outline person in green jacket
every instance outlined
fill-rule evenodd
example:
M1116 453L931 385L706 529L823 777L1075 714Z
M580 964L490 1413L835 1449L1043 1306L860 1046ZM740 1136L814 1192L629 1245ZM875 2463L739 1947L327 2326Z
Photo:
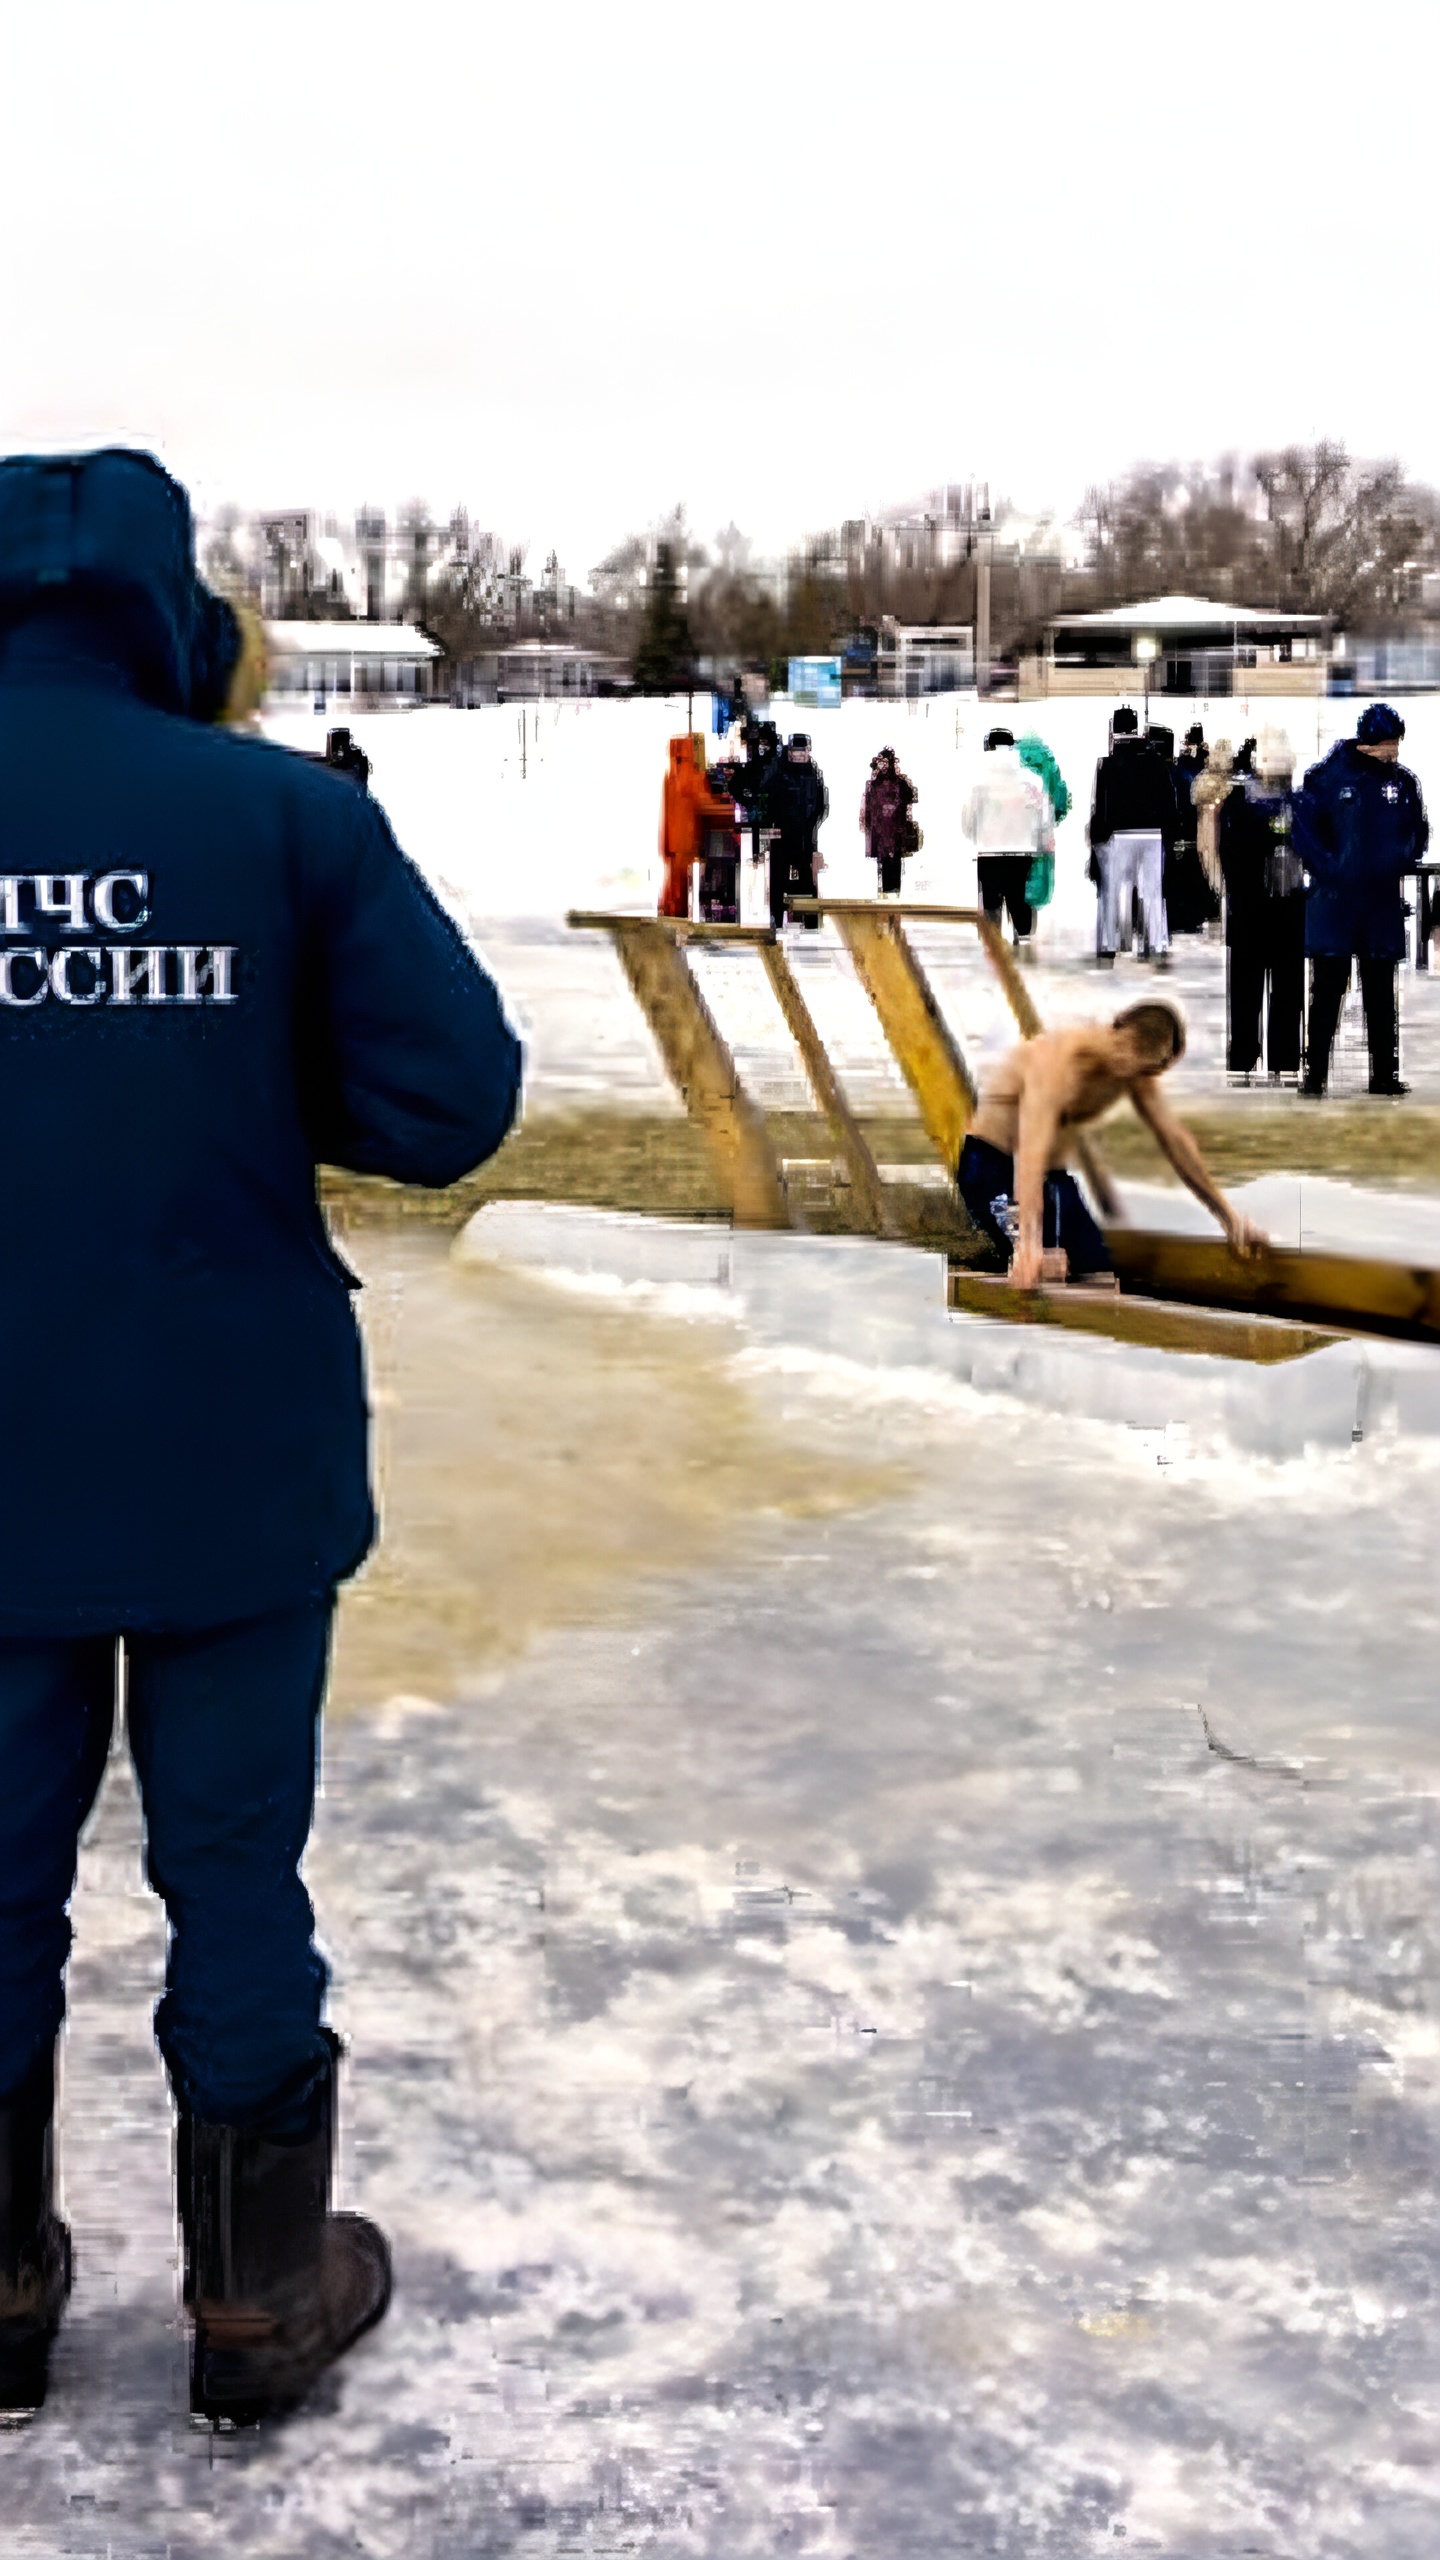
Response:
M1056 823L1067 815L1072 805L1070 793L1051 750L1035 733L1027 733L1017 741L1016 751L1021 761L1041 782L1049 799ZM1054 886L1054 851L1035 856L1026 886L1027 902L1036 910L1050 902Z

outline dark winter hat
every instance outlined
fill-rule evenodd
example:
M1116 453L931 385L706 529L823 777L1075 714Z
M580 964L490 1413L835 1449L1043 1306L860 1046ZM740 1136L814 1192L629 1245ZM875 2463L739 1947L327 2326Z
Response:
M788 745L791 750L808 749L810 744L809 733L793 733L788 740Z
M1356 734L1357 742L1364 745L1374 745L1405 738L1405 723L1391 706L1382 702L1372 702L1364 711L1358 724Z
M1205 746L1203 727L1197 722L1191 726L1185 733L1185 745L1190 746Z
M984 749L988 751L1001 747L1014 745L1013 733L1002 727L997 727L990 730L984 741Z
M1133 735L1137 732L1138 724L1136 715L1133 709L1126 705L1121 705L1115 712L1111 725L1113 736Z

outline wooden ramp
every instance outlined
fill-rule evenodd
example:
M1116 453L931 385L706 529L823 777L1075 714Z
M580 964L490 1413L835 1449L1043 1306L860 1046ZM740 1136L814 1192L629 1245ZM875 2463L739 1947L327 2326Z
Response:
M1366 1257L1268 1247L1243 1260L1221 1239L1132 1229L1093 1139L1079 1139L1074 1152L1099 1208L1120 1284L1118 1292L1072 1287L1025 1292L952 1258L947 1283L950 1308L1023 1324L1046 1324L1174 1350L1269 1362L1298 1358L1347 1333L1440 1343L1440 1272ZM770 927L730 926L602 912L572 912L571 927L608 933L672 1078L711 1152L737 1225L799 1228L804 1222L764 1116L745 1086L688 962L687 945L749 946L757 953L831 1135L849 1193L851 1223L861 1232L897 1237L904 1224L838 1078L777 934ZM976 1100L975 1080L905 928L914 919L975 931L1024 1038L1043 1029L1025 981L999 931L978 910L936 904L818 899L793 901L796 910L833 920L913 1097L938 1158L952 1182Z
M690 965L690 948L751 949L758 956L844 1170L853 1222L862 1233L901 1234L895 1207L813 1020L778 934L769 926L726 925L599 911L571 911L570 927L608 934L670 1075L710 1152L739 1226L802 1226L762 1112L748 1092ZM1043 1027L1002 934L976 909L897 902L796 900L795 909L833 918L947 1176L952 1179L976 1102L976 1082L904 927L907 917L936 921L975 931L1025 1037ZM1120 1202L1093 1142L1081 1139L1076 1153L1103 1214L1119 1214Z

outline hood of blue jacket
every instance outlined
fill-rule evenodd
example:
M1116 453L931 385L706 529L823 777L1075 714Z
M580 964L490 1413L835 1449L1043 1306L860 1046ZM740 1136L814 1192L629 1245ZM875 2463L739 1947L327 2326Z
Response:
M214 692L216 660L224 654L227 608L200 586L195 570L192 516L186 493L151 455L114 448L58 457L19 456L0 461L0 633L45 614L95 631L143 697L166 709L190 711L198 686L204 695Z

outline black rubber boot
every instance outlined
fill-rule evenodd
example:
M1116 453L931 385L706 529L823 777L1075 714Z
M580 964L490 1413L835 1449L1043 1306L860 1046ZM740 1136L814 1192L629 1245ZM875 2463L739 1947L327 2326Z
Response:
M329 2212L335 2112L335 2039L327 2035L328 2052L303 2100L277 2107L256 2127L221 2126L181 2112L179 2151L180 2206L185 2240L185 2298L194 2319L191 2407L196 2416L244 2427L294 2407L320 2374L383 2315L391 2295L389 2248L377 2227L359 2215Z
M49 2353L72 2283L71 2233L53 2211L53 2054L48 2053L17 2091L0 2104L0 2419L22 2417L41 2408L47 2395Z

